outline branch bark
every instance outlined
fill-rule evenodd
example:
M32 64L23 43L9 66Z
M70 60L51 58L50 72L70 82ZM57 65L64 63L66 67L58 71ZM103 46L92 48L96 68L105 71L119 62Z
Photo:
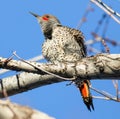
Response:
M98 55L85 58L83 58L83 59L73 63L64 62L55 64L47 63L46 64L34 62L26 61L25 62L21 61L11 60L7 62L7 59L5 58L0 57L0 68L3 68L18 71L22 71L34 73L38 74L43 75L47 74L48 72L68 78L73 78L74 76L78 76L83 79L88 78L94 79L98 78L105 79L119 79L120 77L120 54L98 54Z
M32 109L29 107L23 106L13 103L8 100L5 101L1 100L0 101L0 119L56 119L52 117L51 117L44 113L37 110Z
M26 61L26 62L21 61L11 60L7 62L5 58L0 58L0 67L3 68L19 71L25 71L25 72L18 74L14 76L2 79L0 85L0 97L2 98L4 97L4 93L2 92L6 91L8 96L12 95L29 90L35 88L46 85L63 81L66 81L63 79L66 78L67 80L71 81L71 77L73 81L74 79L72 78L77 77L79 77L79 79L102 79L120 79L120 54L98 54L98 55L85 58L79 61L73 63L63 62L65 63L50 64L52 63L43 64L34 62L30 62ZM49 72L51 73L49 74L47 74L46 71ZM62 76L60 77L58 78L56 75ZM32 72L33 73L28 73L28 72ZM65 77L63 78L61 78L61 77ZM53 73L52 75L50 74Z
M119 17L120 17L120 14L119 14L116 12L111 8L104 3L100 0L89 0L92 2L102 9L102 11L103 9L105 13L106 12L110 17L111 15L111 19L112 18L119 24L120 24L120 20L117 19L119 18L116 18ZM114 15L118 16L116 17L115 16Z
M16 94L30 90L38 87L43 86L50 84L51 84L55 83L60 82L65 80L62 80L53 76L49 75L45 74L47 75L42 75L30 73L24 72L13 76L2 79L0 83L0 98L2 98L6 97L4 93L5 91L7 95L7 96L11 96Z

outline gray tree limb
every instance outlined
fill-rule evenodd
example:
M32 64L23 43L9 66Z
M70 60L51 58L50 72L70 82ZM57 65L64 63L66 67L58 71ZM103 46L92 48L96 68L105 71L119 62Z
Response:
M0 100L0 119L56 119L52 117L51 117L44 113L37 110L31 109L30 107L24 106L19 105L11 102L8 100L2 101L4 100Z
M44 75L35 74L31 73L24 72L13 76L2 79L0 83L0 98L4 98L5 97L4 92L8 93L7 94L7 96L15 95L16 94L30 90L38 87L46 85L55 83L63 81L65 81L58 78L54 77L56 76L46 75L48 74Z
M27 63L22 61L11 60L7 62L5 58L0 58L0 67L3 68L19 71L25 71L25 72L18 74L14 76L5 78L1 80L0 87L0 97L3 98L4 96L4 90L6 90L8 96L16 94L22 92L38 87L54 83L60 82L66 80L64 79L71 81L69 80L74 80L75 77L79 77L79 79L103 79L119 79L120 77L120 54L98 54L98 55L85 58L79 61L72 63L66 63L68 62L53 64L49 64L51 63L44 64L33 62L29 62L29 64L27 60ZM54 73L51 75L52 74L47 74L47 72ZM60 77L57 77L56 75L62 76ZM28 72L32 72L33 73L28 73ZM64 77L65 78L61 78L62 77Z
M100 78L109 79L117 78L118 80L120 77L120 54L98 54L98 55L85 58L83 58L83 59L73 63L64 62L55 64L47 63L46 64L34 62L27 61L23 62L24 61L11 60L7 61L6 58L1 58L0 56L0 68L3 68L18 71L23 71L32 73L36 73L42 75L44 75L49 72L55 74L68 78L71 78L75 76L78 76L84 79L89 77L92 79Z

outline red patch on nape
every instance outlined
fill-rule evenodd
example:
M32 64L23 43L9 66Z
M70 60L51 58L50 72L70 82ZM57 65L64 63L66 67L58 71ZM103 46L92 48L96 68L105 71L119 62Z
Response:
M43 20L49 21L47 20L50 19L45 16L41 17L43 18Z

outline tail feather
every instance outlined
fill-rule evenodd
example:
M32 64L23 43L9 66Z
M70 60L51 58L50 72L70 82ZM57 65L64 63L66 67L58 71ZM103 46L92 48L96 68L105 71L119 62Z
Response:
M94 107L93 103L92 98L89 87L90 83L89 80L83 80L85 81L81 81L83 82L78 85L77 83L77 85L78 87L82 96L83 100L89 111L91 111L91 107L94 111Z

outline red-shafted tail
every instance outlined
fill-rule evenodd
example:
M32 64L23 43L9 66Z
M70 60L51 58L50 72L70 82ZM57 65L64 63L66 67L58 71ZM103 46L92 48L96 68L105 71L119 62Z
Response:
M83 83L77 84L77 85L79 89L82 96L83 100L89 111L91 111L91 107L94 111L94 108L92 98L89 87L90 83L89 80L85 80L83 81L81 82Z

